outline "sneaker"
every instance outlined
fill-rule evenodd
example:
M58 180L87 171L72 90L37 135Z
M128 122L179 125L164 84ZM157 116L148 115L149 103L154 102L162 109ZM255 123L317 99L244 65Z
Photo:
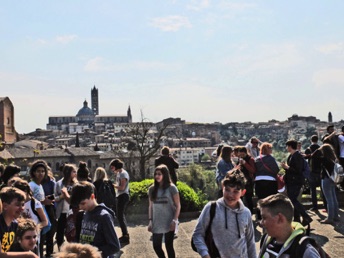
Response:
M126 235L125 235L119 238L119 241L121 245L125 245L130 243L130 239L128 234Z
M323 219L325 220L321 220L320 223L323 224L329 224L333 225L334 223L334 221L333 220Z

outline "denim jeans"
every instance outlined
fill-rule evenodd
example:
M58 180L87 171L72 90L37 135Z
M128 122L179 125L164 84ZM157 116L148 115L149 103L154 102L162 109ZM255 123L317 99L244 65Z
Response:
M336 186L334 182L329 178L325 178L323 179L322 180L322 186L323 190L327 203L328 220L332 220L338 218L338 213L339 211L337 198L336 193Z
M310 176L308 180L309 182L311 194L312 204L314 209L318 209L318 203L316 191L316 187L320 186L321 178L320 179L320 174L312 173L310 173Z
M298 197L300 193L302 186L303 185L293 184L287 184L287 195L288 197L291 201L294 207L294 221L300 222L300 215L302 216L304 220L311 220L310 216L307 213L303 205L299 202Z

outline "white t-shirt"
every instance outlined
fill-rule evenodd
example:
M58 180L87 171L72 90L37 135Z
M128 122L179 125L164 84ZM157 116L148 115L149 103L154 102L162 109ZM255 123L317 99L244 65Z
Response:
M31 199L24 204L24 209L22 213L22 216L25 218L27 218L32 219L37 225L40 222L38 217L34 214L31 208ZM35 210L40 209L38 208L43 208L41 202L35 200Z
M44 190L42 185L39 185L34 182L35 181L30 181L32 182L29 182L29 185L33 194L33 197L38 200L41 201L43 201L45 199L45 195Z
M344 135L339 135L338 137L340 149L340 158L344 158Z

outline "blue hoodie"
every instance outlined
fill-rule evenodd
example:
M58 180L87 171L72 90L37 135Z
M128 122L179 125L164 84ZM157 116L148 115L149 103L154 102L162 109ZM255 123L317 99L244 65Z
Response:
M84 213L81 225L81 229L79 239L79 243L86 244L90 244L98 248L102 253L103 258L114 255L116 253L120 250L120 244L114 228L114 220L115 216L114 212L103 204L100 204L91 211L86 211Z

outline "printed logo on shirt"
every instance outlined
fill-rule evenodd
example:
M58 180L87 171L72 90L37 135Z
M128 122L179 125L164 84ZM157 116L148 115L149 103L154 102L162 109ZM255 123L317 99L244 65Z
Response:
M15 232L4 232L1 244L2 252L6 252L9 251L9 250L11 246L14 241L15 237Z

